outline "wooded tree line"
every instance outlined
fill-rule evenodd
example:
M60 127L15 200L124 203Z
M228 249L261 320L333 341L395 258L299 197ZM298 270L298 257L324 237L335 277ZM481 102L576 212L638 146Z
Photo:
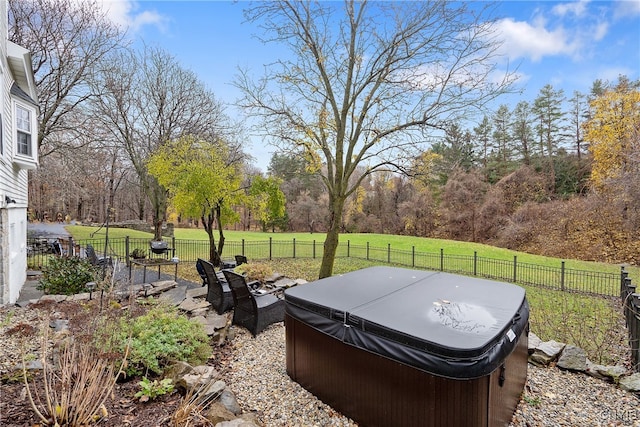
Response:
M224 106L193 72L182 67L170 53L155 47L132 49L124 33L107 19L96 1L28 0L10 3L10 39L31 50L41 106L39 144L40 168L29 176L30 219L72 219L97 222L139 219L154 223L157 238L163 221L203 225L207 232L226 223L228 227L328 232L325 253L337 242L339 232L376 232L454 238L567 257L637 261L638 204L638 84L622 77L615 83L596 81L589 94L574 93L567 99L563 91L546 85L534 101L501 106L474 125L463 119L470 108L483 108L509 90L514 75L507 71L499 84L491 84L495 51L490 22L468 4L448 5L441 2L411 2L398 9L378 3L346 1L339 15L335 3L279 2L260 3L246 13L249 20L267 22L268 39L288 45L295 59L276 61L264 79L254 83L248 74L241 74L236 84L246 94L242 105L248 113L263 119L264 135L283 149L272 157L267 176L251 166L251 157L242 150L245 130L225 112ZM216 163L216 170L235 172L213 193L176 181L177 171L203 170L203 158ZM338 15L345 30L334 35L326 23ZM272 186L277 181L287 200L284 215L278 205L282 200ZM381 18L397 24L384 33L375 26ZM331 273L332 266L323 262L322 277ZM161 159L155 168L148 168L154 156ZM201 156L183 149L192 146Z
M491 115L486 115L478 125L468 128L458 123L451 124L442 137L432 144L432 148L418 156L407 175L380 173L363 181L358 191L349 198L341 226L344 232L369 232L412 235L471 241L553 256L619 262L639 263L640 235L640 83L621 76L617 82L595 81L589 94L574 93L568 100L561 90L546 85L533 102L522 101L513 107L502 105ZM291 230L315 232L327 230L327 199L319 178L308 171L304 162L285 155L273 155L268 171L284 180L282 188L287 200L288 224Z

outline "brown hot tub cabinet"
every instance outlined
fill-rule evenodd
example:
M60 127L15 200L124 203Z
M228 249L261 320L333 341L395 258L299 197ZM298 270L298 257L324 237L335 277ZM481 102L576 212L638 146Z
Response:
M522 393L527 373L527 338L529 311L523 288L511 284L444 273L388 267L373 267L287 289L286 294L286 363L289 376L323 401L364 426L457 426L468 427L508 425Z

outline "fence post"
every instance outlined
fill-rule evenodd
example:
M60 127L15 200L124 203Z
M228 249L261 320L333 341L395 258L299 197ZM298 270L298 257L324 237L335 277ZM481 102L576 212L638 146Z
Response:
M350 257L350 240L347 240L347 257Z
M635 371L638 373L640 360L640 317L639 313L640 305L640 295L635 293L632 296L632 315L630 319L630 323L628 326L629 330L632 358Z
M561 261L561 278L560 282L561 286L561 291L565 291L565 260Z
M636 285L632 284L630 279L627 279L627 284L625 292L625 297L623 301L623 305L626 325L629 329L632 325L631 326L631 322L635 314L634 311L636 307L634 307L634 294L636 294Z
M241 254L244 256L246 256L245 251L245 239L242 239L241 242Z
M126 265L130 268L131 268L130 259L130 242L128 234L125 238L125 247Z
M388 243L387 252L387 263L390 264L391 262L390 260L391 256L390 258L391 252L391 247L390 243Z
M624 299L625 292L626 280L624 280L628 277L628 273L625 269L625 265L621 265L621 278L620 297Z
M312 250L313 256L312 254L314 260L316 257L316 242L314 238L313 243Z
M415 246L412 246L412 267L415 267Z
M272 237L269 237L269 260L272 260Z
M297 239L293 238L293 257L295 260L296 256L296 240Z
M67 254L70 256L75 256L75 249L74 244L73 237L69 237L69 241Z
M444 253L443 248L440 248L440 271L444 271Z
M517 279L517 257L518 256L514 255L513 268L513 283L516 283Z
M476 276L477 276L477 251L474 251L473 260L473 275Z
M366 245L366 259L369 260L369 243L367 240Z

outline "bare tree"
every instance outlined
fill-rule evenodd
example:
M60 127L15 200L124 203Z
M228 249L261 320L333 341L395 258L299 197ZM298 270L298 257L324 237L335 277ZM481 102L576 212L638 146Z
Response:
M261 21L270 41L281 42L290 49L291 55L268 66L264 78L256 83L243 71L235 83L244 93L243 107L262 119L261 128L277 143L301 148L319 171L323 165L322 177L329 197L329 225L319 277L326 277L332 274L345 201L367 175L380 170L403 170L409 157L417 155L428 131L442 129L444 125L483 105L507 89L514 76L508 72L496 83L496 50L498 45L489 14L491 6L484 4L457 3L453 4L437 1L407 2L375 2L346 0L341 8L338 3L297 1L261 2L247 12L247 18L253 22ZM366 165L366 173L351 180L359 165Z
M167 192L147 170L146 161L157 149L172 140L189 135L212 141L229 141L229 164L244 160L238 143L234 143L232 125L225 113L223 107L192 71L184 69L173 56L158 48L147 47L140 53L122 52L105 61L96 79L94 91L101 94L93 104L96 114L104 120L104 124L111 132L111 136L125 150L139 180L143 193L151 203L154 226L154 239L161 239L161 229L166 218ZM140 219L144 218L144 200L140 200Z
M122 46L124 35L106 16L104 10L96 0L22 0L9 2L9 39L31 51L40 108L40 117L38 141L39 145L39 155L40 159L65 147L78 145L77 132L80 118L85 117L79 111L88 99L94 95L89 88L89 84L95 71L95 67L106 55Z
M478 171L466 171L459 169L452 173L443 189L442 198L440 209L444 223L444 226L448 233L448 238L476 242L478 237L478 233L480 224L480 212L489 186Z

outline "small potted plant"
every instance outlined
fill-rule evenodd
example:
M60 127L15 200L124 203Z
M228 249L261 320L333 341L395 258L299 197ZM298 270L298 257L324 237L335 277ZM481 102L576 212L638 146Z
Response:
M130 256L134 259L142 259L146 258L146 254L144 250L140 248L136 248L131 252Z

